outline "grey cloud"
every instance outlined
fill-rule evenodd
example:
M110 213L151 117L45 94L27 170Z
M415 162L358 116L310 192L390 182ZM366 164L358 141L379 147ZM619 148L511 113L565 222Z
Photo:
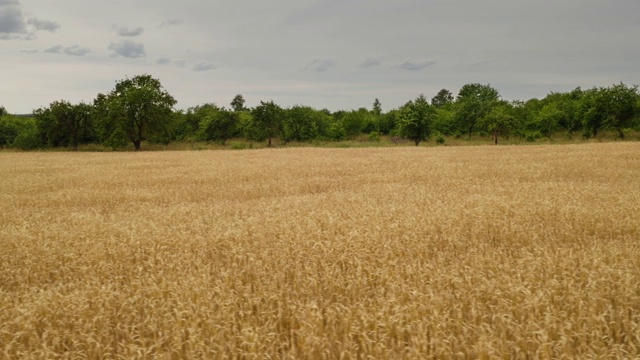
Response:
M379 66L381 63L379 59L375 58L368 58L361 63L360 62L359 67L366 68L370 67Z
M111 57L115 57L120 56L128 58L137 58L146 56L145 50L143 44L128 40L124 40L116 43L110 43L108 49L112 51Z
M20 52L23 53L37 53L40 51L37 49L21 49Z
M157 59L156 57L155 63L159 65L168 65L172 62L170 58L166 57L158 57Z
M48 20L40 20L36 18L32 18L27 21L27 23L34 26L36 30L41 31L48 31L52 33L53 33L57 32L55 31L60 28L60 25L56 22Z
M336 63L333 59L324 57L322 58L317 58L310 61L305 65L305 69L314 71L323 72L327 70L331 67L335 65Z
M22 38L27 35L25 23L20 5L17 0L0 0L0 39L15 39Z
M120 27L117 32L118 36L125 37L133 37L141 35L144 31L144 28L140 27L132 29L131 29L127 27Z
M57 54L62 53L63 49L63 46L61 45L57 45L50 47L44 50L45 53L55 53Z
M157 65L168 66L172 65L178 67L184 67L187 63L183 60L174 60L168 57L164 56L160 56L155 59L155 62Z
M172 20L167 20L163 21L160 25L161 28L179 25L183 23L183 21L178 19L170 19Z
M210 62L202 61L204 62L199 62L195 64L194 65L192 68L193 71L205 71L214 69L217 67L214 63Z
M409 59L397 66L405 70L414 71L421 70L436 63L436 61L430 60L423 60L417 61L409 60Z
M61 45L56 45L51 47L44 50L45 53L63 54L74 56L84 56L92 52L89 48L78 45L74 45L65 47Z
M85 47L78 45L73 45L68 47L67 47L63 50L65 54L75 56L84 56L92 52L92 50L86 47Z

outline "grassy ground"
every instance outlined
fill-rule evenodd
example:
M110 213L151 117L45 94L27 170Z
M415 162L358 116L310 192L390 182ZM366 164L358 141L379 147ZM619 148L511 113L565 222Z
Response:
M640 142L620 142L558 146L411 147L351 149L306 148L241 151L191 151L80 153L44 152L2 153L0 162L0 359L102 358L496 358L640 358Z
M414 142L407 140L398 142L393 140L388 136L381 136L379 141L373 141L366 135L362 135L354 139L339 141L324 141L316 140L308 142L283 142L278 139L274 139L274 147L283 148L313 147L320 148L359 148L382 147L409 147L414 146ZM213 142L176 142L166 145L143 142L142 151L175 151L198 150L229 150L262 149L267 147L266 141L262 142L251 141L244 139L230 139L224 144ZM617 137L617 133L604 131L595 138L586 140L578 133L571 135L564 133L557 133L551 138L541 138L531 142L523 138L514 137L499 140L500 145L538 145L561 144L580 144L610 142L621 142ZM459 138L453 137L444 137L444 144L439 144L433 139L421 143L420 147L449 146L467 146L494 145L493 138L486 136L475 135L470 138L464 136ZM88 152L109 152L114 150L98 144L85 144L79 146L79 151ZM625 141L640 141L640 131L627 130ZM134 151L133 145L129 144L117 151ZM44 151L72 151L66 148L52 148ZM0 149L0 152L14 152L19 151L14 149Z

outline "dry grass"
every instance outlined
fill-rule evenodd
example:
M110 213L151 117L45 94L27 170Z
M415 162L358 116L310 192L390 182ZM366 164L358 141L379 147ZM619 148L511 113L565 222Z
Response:
M590 145L413 148L321 149L129 153L0 153L0 358L176 358L635 358L640 357L640 143L608 143Z

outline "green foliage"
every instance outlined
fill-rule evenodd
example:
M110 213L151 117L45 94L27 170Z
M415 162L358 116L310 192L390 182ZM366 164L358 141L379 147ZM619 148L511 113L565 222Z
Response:
M48 108L42 108L34 110L34 115L38 129L40 140L49 146L61 146L66 147L70 146L76 151L80 142L90 142L94 140L93 133L93 106L83 103L73 105L66 101L62 100L51 103Z
M98 116L100 133L103 144L113 147L128 141L132 142L136 150L140 150L142 141L152 138L164 138L173 124L173 107L177 102L162 86L160 81L148 75L139 75L131 79L127 78L116 83L115 88L107 96L99 94L94 103Z
M450 91L446 89L441 89L437 94L437 95L432 98L431 103L433 107L439 108L444 107L452 103L454 99L453 95Z
M470 139L480 120L486 117L491 111L494 105L499 101L500 97L498 91L489 85L482 85L477 83L464 85L459 92L456 101L456 109L455 122L460 133L467 133Z
M272 147L272 138L276 136L282 130L282 126L284 115L283 109L272 101L266 102L261 101L259 106L254 109L252 113L254 120L252 124L256 127L258 131L263 133L268 140L268 147Z
M480 120L480 126L482 127L493 136L494 142L497 146L499 137L507 138L517 127L517 121L510 113L510 105L505 102L501 102L492 108L490 112L485 117Z
M535 117L534 120L535 128L544 136L551 138L553 134L557 131L560 125L560 122L563 117L563 113L558 107L557 103L549 103L542 108Z
M431 134L431 125L436 115L436 111L434 107L430 106L424 96L425 95L420 95L417 99L406 104L401 110L400 120L398 124L400 134L405 138L413 140L416 146L424 140L428 140Z
M244 142L232 142L231 145L231 149L236 150L240 150L247 149L248 147L246 143Z
M10 115L9 114L5 107L4 106L0 106L0 118L6 115Z
M332 140L337 141L342 140L346 138L347 134L346 130L341 122L334 122L329 125L327 132L327 137Z
M377 97L374 101L372 112L376 117L378 117L382 115L382 110L381 103Z
M380 133L376 131L369 133L368 136L369 141L376 142L380 142Z
M38 128L35 120L31 118L21 119L18 121L16 118L16 123L18 132L11 145L13 147L24 150L30 150L39 148L43 145L40 140Z
M342 123L346 132L346 137L353 138L360 134L374 131L378 131L379 125L378 127L377 117L366 109L362 108L357 110L353 110L345 113L342 117Z
M233 111L238 112L245 110L245 101L244 97L240 94L237 94L233 99L230 105L232 106Z
M8 147L12 145L15 139L18 135L20 131L19 126L17 119L6 114L0 115L0 148Z
M197 122L199 126L197 137L199 140L206 141L217 141L224 145L227 139L231 138L236 134L240 116L238 112L234 112L223 108L219 108L213 104L206 104L205 106L199 107L196 109L193 116L198 118Z
M310 107L296 105L291 108L286 110L283 119L283 141L310 141L316 138L326 131L327 125L329 121L330 117L321 111L318 111Z

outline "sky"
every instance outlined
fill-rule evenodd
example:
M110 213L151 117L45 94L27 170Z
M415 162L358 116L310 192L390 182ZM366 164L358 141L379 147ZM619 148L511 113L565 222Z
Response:
M110 0L0 0L0 104L13 114L25 114L58 100L90 103L100 93L110 93L117 81L147 73L160 80L164 88L176 98L178 110L209 103L228 107L235 94L242 94L248 107L271 100L282 106L305 105L334 111L371 107L376 97L385 111L398 107L422 94L431 99L442 88L448 89L455 95L465 83L491 84L506 100L525 100L542 97L551 92L610 85L622 82L629 85L640 84L640 0L233 0Z

